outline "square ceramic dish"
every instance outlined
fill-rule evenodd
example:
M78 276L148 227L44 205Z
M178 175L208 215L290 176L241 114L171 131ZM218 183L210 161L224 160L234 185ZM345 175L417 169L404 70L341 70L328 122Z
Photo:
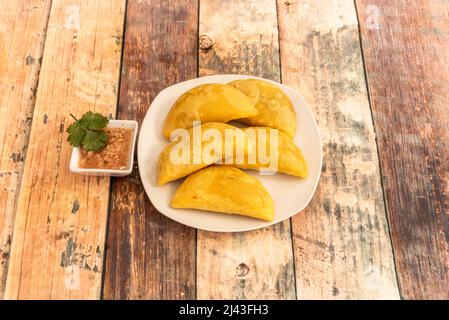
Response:
M135 147L138 129L138 122L133 120L110 120L107 127L110 128L126 128L132 130L131 142L132 144L129 150L128 159L128 164L126 168L122 170L102 169L94 169L82 168L79 166L79 162L81 154L79 148L73 148L71 157L70 166L70 171L74 173L87 175L102 176L115 176L119 177L128 175L132 172L133 166L133 158Z

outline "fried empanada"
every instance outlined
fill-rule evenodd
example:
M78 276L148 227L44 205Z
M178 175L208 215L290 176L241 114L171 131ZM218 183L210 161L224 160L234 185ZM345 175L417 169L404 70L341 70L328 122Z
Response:
M288 96L278 87L268 82L255 79L248 79L244 80L236 80L228 83L243 92L255 106L258 112L256 116L242 118L237 121L253 126L265 126L281 130L293 138L296 133L296 114L293 106Z
M293 140L288 135L281 131L277 130L277 143L278 147L276 153L275 145L271 146L272 142L271 140L270 131L275 129L264 127L249 127L243 129L248 140L248 145L251 146L251 155L245 155L243 164L234 163L233 166L244 169L275 171L280 172L299 177L304 178L308 177L308 167L300 149L295 144Z
M272 221L274 217L274 207L272 198L264 187L257 179L234 167L218 166L211 166L195 173L186 178L184 182L177 189L172 199L171 204L172 208L187 208L242 215L267 221Z
M166 183L186 176L218 161L224 159L226 155L232 152L230 159L238 155L241 163L243 163L244 155L248 153L248 141L243 131L236 127L223 123L209 122L197 127L192 128L188 130L184 130L182 134L169 143L162 151L159 156L158 165L158 182L160 186Z
M179 128L188 129L192 127L194 121L201 121L202 123L211 122L227 122L236 119L247 117L252 117L257 115L257 111L253 103L239 90L232 86L225 84L203 84L192 89L186 92L179 97L172 107L167 116L163 128L163 134L165 138L169 139L172 131Z

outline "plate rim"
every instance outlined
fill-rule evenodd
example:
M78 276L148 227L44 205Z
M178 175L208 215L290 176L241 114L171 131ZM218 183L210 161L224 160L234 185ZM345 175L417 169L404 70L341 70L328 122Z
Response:
M256 76L236 74L214 74L190 79L176 83L163 89L153 98L141 123L138 134L137 151L137 161L140 179L146 195L148 199L154 207L159 213L172 220L189 227L204 231L226 233L251 231L271 226L275 224L280 223L302 212L310 203L317 189L321 176L323 157L323 149L321 133L313 112L301 94L295 89L287 85L268 79ZM281 220L277 221L274 220L269 222L261 220L261 224L256 226L251 227L239 228L235 230L226 230L214 228L209 228L199 227L194 224L186 223L166 214L160 207L152 201L146 186L143 180L143 163L141 166L141 154L143 151L142 140L140 139L142 130L146 127L145 124L151 116L153 112L151 107L158 97L164 94L169 88L183 84L187 84L198 81L200 79L204 80L208 78L216 78L218 77L235 77L235 79L257 79L271 83L277 86L284 87L294 92L299 96L312 117L314 126L318 135L319 147L319 170L313 189L304 205L301 207L294 213L289 214ZM207 213L211 211L203 211Z

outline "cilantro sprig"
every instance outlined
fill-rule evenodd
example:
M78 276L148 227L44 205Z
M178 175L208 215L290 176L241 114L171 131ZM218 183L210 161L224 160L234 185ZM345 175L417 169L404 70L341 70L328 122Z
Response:
M109 119L101 114L89 111L82 116L79 120L71 114L70 115L77 121L72 124L66 130L69 134L67 141L74 147L81 147L88 151L96 151L104 147L108 141L108 137L103 129L107 126Z

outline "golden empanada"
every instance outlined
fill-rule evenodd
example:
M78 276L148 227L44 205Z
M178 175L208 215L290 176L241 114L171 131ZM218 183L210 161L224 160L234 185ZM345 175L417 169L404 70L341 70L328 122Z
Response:
M283 131L293 138L296 133L296 114L289 98L280 88L268 82L255 79L248 79L244 80L236 80L228 83L243 92L255 106L257 110L257 115L237 120L239 121L254 126L264 126L278 129Z
M158 165L158 182L160 186L166 183L186 176L205 167L225 158L227 154L231 153L230 160L238 154L242 164L244 155L248 153L248 149L246 136L242 130L234 126L222 123L210 122L187 130L168 144L162 151L159 156Z
M172 208L187 208L234 214L242 215L267 221L272 221L274 217L274 207L272 199L268 192L258 180L237 168L222 166L212 166L201 170L187 177L183 183L177 189L172 199L171 204Z
M194 121L201 121L202 123L211 122L227 122L231 120L247 117L252 117L257 115L257 111L253 103L239 90L232 86L225 84L203 84L192 89L186 92L179 97L172 107L167 116L163 128L163 134L168 140L172 131L179 128L184 129L188 129L192 127Z

